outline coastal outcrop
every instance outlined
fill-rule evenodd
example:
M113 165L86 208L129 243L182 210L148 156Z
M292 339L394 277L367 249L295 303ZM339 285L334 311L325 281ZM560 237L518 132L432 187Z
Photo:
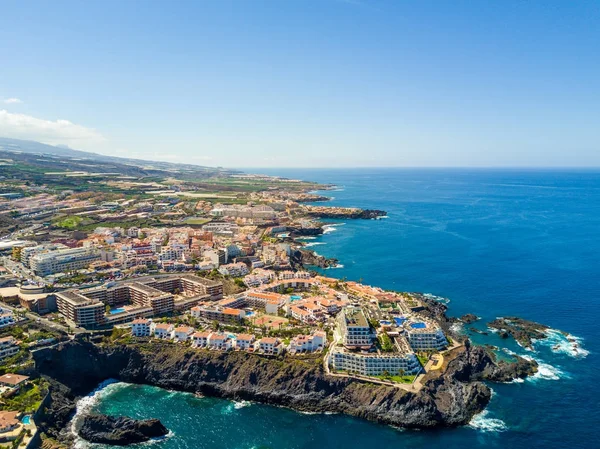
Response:
M293 258L296 263L304 267L307 266L314 266L322 268L330 268L335 267L339 264L339 260L335 258L327 258L313 251L304 249L299 249L293 254Z
M391 386L360 381L354 378L331 376L325 372L320 356L271 358L239 352L221 352L192 349L164 342L150 342L119 345L74 340L35 352L36 366L39 372L51 382L51 399L38 420L40 428L51 437L58 438L72 415L77 398L87 394L106 379L115 379L126 382L152 385L168 389L239 400L249 400L273 405L289 407L298 411L342 413L382 423L411 428L426 428L465 425L476 414L483 410L491 398L491 391L481 380L506 380L511 374L494 361L484 348L469 345L461 346L446 356L446 370L426 380L422 389L411 391Z
M95 443L123 446L149 441L151 439L161 437L167 435L169 431L158 419L135 420L130 418L121 416L117 417L98 414L90 414L83 417L81 426L78 430L78 435L90 442Z
M504 317L502 318L498 318L488 323L488 327L499 331L500 337L505 338L511 336L522 346L530 349L532 348L533 340L540 340L548 337L547 331L551 328L545 325L531 321L516 317Z
M304 214L309 217L329 219L374 219L387 216L387 212L382 210L370 209L347 208L335 207L313 206L304 206Z

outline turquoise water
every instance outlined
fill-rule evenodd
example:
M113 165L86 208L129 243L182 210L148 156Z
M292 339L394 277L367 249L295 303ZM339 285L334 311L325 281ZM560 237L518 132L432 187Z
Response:
M387 219L331 222L328 233L316 239L318 253L340 259L341 268L326 270L326 274L358 280L391 289L427 292L450 299L450 315L472 312L488 321L498 316L516 315L539 321L574 335L579 343L577 348L559 333L552 333L550 339L529 352L494 335L474 335L474 340L507 346L509 350L535 358L541 364L539 375L522 383L491 385L495 393L488 410L464 428L429 431L403 431L337 415L307 415L256 404L239 404L217 399L198 399L193 396L146 387L121 385L101 399L97 405L104 412L162 419L175 435L152 446L158 449L283 448L319 449L324 448L461 448L470 447L519 448L577 448L598 447L600 384L597 380L600 331L597 320L600 315L600 238L600 173L591 171L421 170L277 170L268 173L339 184L340 189L329 193L336 198L331 204L385 209L390 213Z
M30 415L24 415L26 416L22 417L21 422L26 425L29 425L30 423L31 418Z
M110 310L110 314L116 314L120 313L125 312L125 309L123 308L115 308Z
M426 328L426 324L421 322L419 323L411 323L410 326L415 329L422 329Z

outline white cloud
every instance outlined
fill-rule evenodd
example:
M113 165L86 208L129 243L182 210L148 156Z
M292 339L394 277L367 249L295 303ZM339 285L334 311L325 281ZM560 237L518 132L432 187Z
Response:
M42 119L23 114L15 113L11 113L6 110L0 110L0 136L21 139L33 140L55 145L60 144L65 144L74 147L79 147L83 148L95 145L107 141L104 137L94 129L75 124L67 120L58 119L54 121Z
M5 99L2 101L6 104L19 104L23 103L23 101L17 98L7 98L9 99Z

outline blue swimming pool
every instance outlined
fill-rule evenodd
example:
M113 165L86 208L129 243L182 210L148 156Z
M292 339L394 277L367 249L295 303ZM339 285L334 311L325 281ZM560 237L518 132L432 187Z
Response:
M422 322L419 322L415 323L411 323L410 326L415 329L422 329L426 328L426 324Z
M255 314L255 312L251 311L247 311L246 313L245 311L245 316L248 317L254 316Z
M406 320L405 318L401 317L395 317L394 319L395 323L399 326L403 326L402 325Z
M391 322L386 320L381 320L378 322L382 325L387 326L391 325Z
M110 314L116 314L120 313L125 312L125 309L123 308L115 308L110 310Z
M26 416L22 417L21 422L26 425L29 425L31 422L31 416L29 415L24 415Z
M297 295L294 295L290 296L291 301L295 301L303 299L302 298L302 296Z

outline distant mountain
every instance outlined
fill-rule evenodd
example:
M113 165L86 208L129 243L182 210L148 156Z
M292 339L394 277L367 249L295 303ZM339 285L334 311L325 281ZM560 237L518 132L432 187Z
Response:
M72 149L64 145L56 146L40 143L40 142L0 137L0 151L9 151L43 155L50 155L64 157L72 159L83 159L93 161L132 165L143 168L150 168L162 170L175 170L217 172L225 173L234 172L220 168L209 167L192 164L184 164L143 160L130 158L110 156L95 153Z

